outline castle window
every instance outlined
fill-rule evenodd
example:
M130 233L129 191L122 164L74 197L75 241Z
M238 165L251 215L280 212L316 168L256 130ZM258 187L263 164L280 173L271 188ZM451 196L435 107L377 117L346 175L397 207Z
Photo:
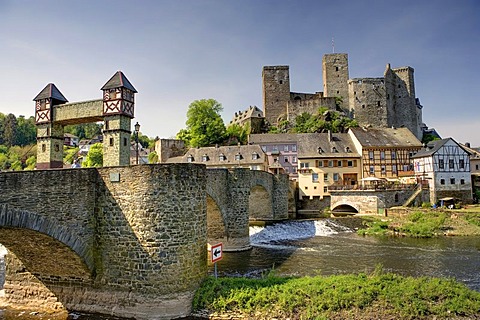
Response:
M283 80L279 80L279 84L283 84Z
M380 101L377 101L377 106L380 106Z
M445 179L440 179L440 183L441 185L445 185Z
M337 94L339 94L339 91L337 91Z
M366 92L362 91L362 95L363 94Z
M388 93L387 95L387 99L390 99L390 95Z
M46 152L46 145L44 144L42 144L42 152Z
M455 184L455 178L450 178L450 184Z
M394 201L397 202L399 201L399 197L398 194L395 194L394 197Z
M339 70L338 66L335 67L336 71L340 71Z
M362 105L362 108L365 108L365 105Z
M124 138L123 143L124 146L127 146L127 138Z
M105 123L105 130L109 130L109 120L106 120Z
M399 83L398 88L401 88L401 85Z
M114 145L114 139L112 136L109 140L109 145L112 146Z
M465 184L465 180L463 179L461 179L460 182L460 184L463 184L461 185Z
M55 151L58 152L59 152L60 148L59 150L59 145L57 144L55 144Z

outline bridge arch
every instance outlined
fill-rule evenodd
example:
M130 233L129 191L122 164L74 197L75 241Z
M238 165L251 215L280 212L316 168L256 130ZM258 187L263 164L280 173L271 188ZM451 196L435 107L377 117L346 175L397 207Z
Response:
M58 223L58 221L53 220L46 216L37 214L31 211L15 209L10 207L6 204L0 204L0 227L2 231L0 234L0 242L9 249L12 249L12 245L8 246L9 242L8 237L12 232L17 235L25 233L30 237L35 238L34 234L25 230L35 231L45 235L67 247L79 257L92 273L94 269L94 263L93 256L89 248L89 244L76 235L74 230ZM11 230L17 230L16 232ZM21 232L19 230L25 231Z
M359 213L359 209L356 205L347 203L342 203L340 204L336 204L335 207L332 207L332 213L334 214L339 213L343 213L352 214Z

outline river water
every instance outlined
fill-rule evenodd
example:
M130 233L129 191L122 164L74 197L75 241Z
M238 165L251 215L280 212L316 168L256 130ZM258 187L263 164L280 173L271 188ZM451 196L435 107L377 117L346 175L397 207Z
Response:
M259 277L273 271L278 275L296 275L294 276L343 274L350 273L371 272L380 264L385 272L392 272L407 276L416 276L451 277L480 292L480 237L445 237L429 239L419 239L392 237L379 238L358 236L352 227L346 228L344 222L349 220L322 219L305 221L289 221L261 227L250 227L252 250L241 252L224 252L222 260L217 263L218 276L236 276ZM70 319L120 319L82 314L72 314ZM2 314L0 309L0 320L13 319ZM209 264L209 273L213 274L214 266ZM23 319L16 314L14 319Z

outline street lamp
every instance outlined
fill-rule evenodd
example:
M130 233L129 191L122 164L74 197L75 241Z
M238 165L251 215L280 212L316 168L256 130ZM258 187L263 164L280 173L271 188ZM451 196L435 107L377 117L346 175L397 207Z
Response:
M136 149L136 163L138 166L139 162L139 158L138 141L138 137L140 128L140 124L137 122L134 127L135 129L135 133Z

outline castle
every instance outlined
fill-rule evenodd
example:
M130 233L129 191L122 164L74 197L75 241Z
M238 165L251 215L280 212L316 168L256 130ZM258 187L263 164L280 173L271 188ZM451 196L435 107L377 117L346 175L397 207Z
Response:
M392 69L388 63L383 77L375 78L359 78L349 79L348 64L348 55L344 53L325 54L322 61L323 75L323 92L309 93L298 93L290 91L289 66L264 66L262 74L263 92L263 109L265 118L270 124L274 125L283 120L294 121L296 116L305 112L316 113L319 107L326 107L332 110L340 110L356 120L360 126L385 127L407 127L420 141L423 135L422 110L419 99L415 97L414 70L411 66Z

